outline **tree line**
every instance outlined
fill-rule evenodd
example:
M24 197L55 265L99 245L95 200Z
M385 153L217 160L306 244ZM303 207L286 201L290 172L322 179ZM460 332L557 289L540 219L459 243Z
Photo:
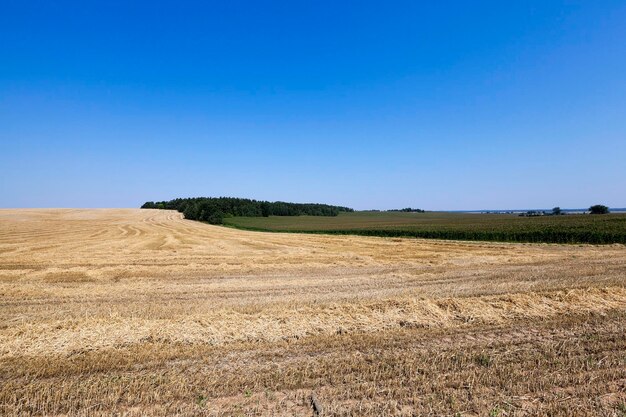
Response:
M168 201L154 202L147 202L142 205L141 209L163 209L176 210L184 214L186 219L204 221L213 224L222 224L225 217L239 217L297 216L301 215L320 216L336 216L341 212L354 212L352 208L324 204L310 203L297 203L260 201L251 199L224 197L198 197L196 198L179 198Z
M565 215L566 213L559 207L554 207L551 212L534 210L528 211L524 213L519 214L519 216L524 217L529 217L544 216ZM601 204L597 204L591 206L588 210L590 214L606 214L610 213L609 207Z
M406 207L408 208L396 209L391 209L386 211L389 212L408 212L421 213L425 213L425 210L420 209L416 208Z

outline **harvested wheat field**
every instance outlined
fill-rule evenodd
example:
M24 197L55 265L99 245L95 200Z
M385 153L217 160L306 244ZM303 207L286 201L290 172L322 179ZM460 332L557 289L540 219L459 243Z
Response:
M0 415L315 415L451 415L476 416L551 415L626 416L626 248L622 245L605 246L491 243L248 232L190 221L173 211L120 209L60 210L0 210ZM312 406L312 394L321 410Z

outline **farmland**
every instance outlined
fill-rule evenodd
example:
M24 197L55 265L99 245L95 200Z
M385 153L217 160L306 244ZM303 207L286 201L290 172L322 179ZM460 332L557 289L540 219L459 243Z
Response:
M233 217L223 219L226 225L243 229L264 231L313 233L348 234L368 236L407 237L514 242L573 243L591 243L595 244L626 243L626 213L603 215L591 215L575 214L555 216L521 217L514 214L485 214L438 212L414 213L384 212L356 212L352 213L341 213L335 217L300 216L294 217L273 216L269 217Z
M311 234L253 232L187 220L172 210L107 209L89 210L31 210L0 210L0 414L5 415L278 415L312 416L311 395L315 395L324 415L450 415L479 416L546 415L561 416L584 415L623 416L626 409L626 258L625 245L551 245ZM293 221L292 228L309 221L311 230L322 230L313 220L359 226L358 212L354 217L314 218L256 218L265 222ZM393 226L404 216L423 215L394 213ZM598 216L599 222L624 217ZM381 216L376 227L388 228Z

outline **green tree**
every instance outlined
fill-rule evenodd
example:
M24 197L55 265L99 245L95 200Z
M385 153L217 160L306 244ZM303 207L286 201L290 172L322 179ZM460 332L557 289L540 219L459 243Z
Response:
M264 203L261 203L261 212L263 217L268 217L270 214L270 203L266 202L262 202Z
M597 204L599 205L594 205L589 208L590 213L593 214L605 214L609 213L609 209L607 206Z
M213 212L208 216L207 222L211 224L222 224L223 222L224 213L222 211L218 210Z

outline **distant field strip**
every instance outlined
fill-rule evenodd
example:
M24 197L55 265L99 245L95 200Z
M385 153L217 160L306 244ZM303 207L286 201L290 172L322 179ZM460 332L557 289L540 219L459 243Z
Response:
M560 216L521 217L513 214L482 214L437 212L417 213L375 212L356 212L354 213L341 213L335 217L298 216L286 217L277 216L267 217L239 217L225 218L224 223L229 226L245 230L303 233L392 237L411 237L437 239L540 243L584 243L599 244L626 243L626 213L602 215L571 214Z
M176 211L117 209L95 210L0 210L0 415L260 415L312 415L310 396L313 391L328 415L488 415L498 409L501 415L618 415L626 399L626 249L625 245L557 245L252 232L186 220Z

